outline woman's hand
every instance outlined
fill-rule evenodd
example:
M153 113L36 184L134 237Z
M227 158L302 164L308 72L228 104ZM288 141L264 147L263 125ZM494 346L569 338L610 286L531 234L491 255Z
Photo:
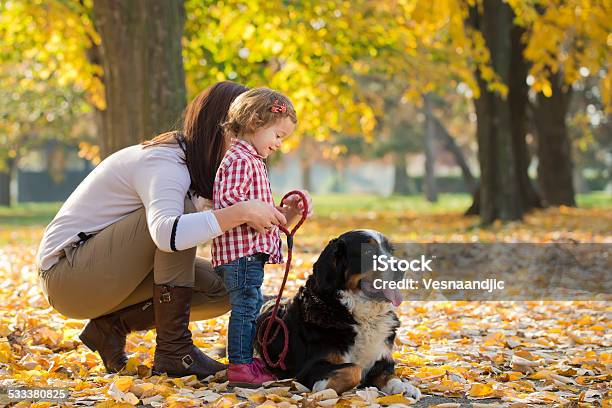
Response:
M297 218L301 217L304 206L302 199L298 194L294 194L286 198L283 206L278 206L276 207L285 217L287 221L287 225L291 225ZM311 216L313 212L312 200L310 194L305 190L299 190L306 198L308 206L308 210L307 219Z
M287 225L287 220L283 213L273 206L258 200L250 200L237 204L242 204L244 207L246 223L254 229L263 234L271 230L274 225Z
M275 225L286 225L287 221L284 215L277 209L271 205L258 200L251 200L247 201L243 201L222 209L214 210L213 213L216 217L220 227L221 231L225 232L242 224L246 224L263 234L270 230Z

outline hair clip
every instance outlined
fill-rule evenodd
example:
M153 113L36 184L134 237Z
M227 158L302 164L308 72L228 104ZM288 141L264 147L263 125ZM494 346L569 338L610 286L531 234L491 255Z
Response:
M271 108L270 109L271 112L276 113L285 113L287 108L285 103L279 103L278 99L275 99Z

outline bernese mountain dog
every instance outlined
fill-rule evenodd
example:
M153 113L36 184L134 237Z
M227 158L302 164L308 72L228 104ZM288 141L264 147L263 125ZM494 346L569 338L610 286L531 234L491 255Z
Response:
M395 375L392 351L399 320L394 310L402 301L401 293L397 290L375 290L373 282L381 273L373 270L372 263L363 260L371 260L373 255L383 255L392 256L392 246L384 234L369 230L354 230L343 234L329 242L313 266L313 272L292 300L280 304L278 314L288 327L289 337L289 348L285 360L286 369L267 367L279 378L295 378L298 382L315 391L331 388L339 394L358 386L374 386L388 394L404 394L417 400L421 395L419 389ZM284 345L282 330L267 347L271 361L277 361ZM273 310L275 300L270 300L262 308L262 312L257 321L258 330L265 330L264 323ZM255 340L256 351L262 356L261 345ZM399 276L387 276L384 278L398 280L402 278L401 272Z

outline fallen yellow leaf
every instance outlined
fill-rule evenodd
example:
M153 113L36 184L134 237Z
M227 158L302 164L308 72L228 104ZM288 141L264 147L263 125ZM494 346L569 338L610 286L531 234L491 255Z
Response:
M488 397L494 395L494 391L492 387L491 386L487 384L476 383L471 386L469 393L470 396L475 397Z
M123 392L127 392L129 390L133 383L134 379L131 377L126 376L122 376L120 377L114 381L115 385L119 390Z
M396 394L392 395L379 397L376 400L377 403L382 405L403 404L409 404L413 402L413 400L409 399L408 399L402 394Z

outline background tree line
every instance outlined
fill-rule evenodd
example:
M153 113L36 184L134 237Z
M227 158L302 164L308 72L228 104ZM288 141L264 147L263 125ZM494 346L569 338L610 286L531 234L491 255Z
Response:
M576 148L596 156L611 149L609 117L612 82L609 66L610 1L441 0L435 3L419 0L380 2L307 1L293 2L162 0L51 0L46 2L0 1L0 99L2 106L0 159L4 170L14 174L16 163L26 150L50 137L80 140L85 154L100 157L174 127L188 99L217 80L231 79L249 86L269 86L287 93L294 101L301 118L298 133L287 148L299 148L307 170L310 150L317 144L330 159L344 155L391 155L396 167L396 193L406 192L406 155L413 150L425 152L425 193L435 201L434 144L450 152L461 169L465 184L475 192L470 213L479 213L484 224L497 220L518 220L533 207L575 204L573 173ZM476 142L480 180L471 173L461 147ZM527 175L533 155L539 160L535 186ZM97 140L83 138L90 124L95 124Z

